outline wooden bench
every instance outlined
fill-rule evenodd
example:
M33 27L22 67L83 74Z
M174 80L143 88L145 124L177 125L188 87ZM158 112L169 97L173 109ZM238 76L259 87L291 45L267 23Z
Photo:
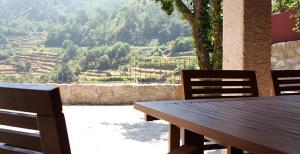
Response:
M0 124L5 126L0 127L0 142L4 143L0 147L0 154L7 154L42 153L47 154L71 154L64 115L62 112L62 105L59 90L56 86L24 84L2 83L0 85Z
M275 95L277 96L282 95L299 95L300 93L300 70L273 70L271 71L273 83Z

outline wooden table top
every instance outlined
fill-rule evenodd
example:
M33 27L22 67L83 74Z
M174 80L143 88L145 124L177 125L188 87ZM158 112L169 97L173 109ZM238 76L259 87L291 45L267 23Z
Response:
M208 99L169 101L143 102L138 102L134 104L134 108L152 116L165 120L180 127L183 127L190 130L213 139L225 145L231 145L244 150L255 153L288 153L295 154L300 152L300 96L294 95L290 96L262 97L249 97L217 99Z

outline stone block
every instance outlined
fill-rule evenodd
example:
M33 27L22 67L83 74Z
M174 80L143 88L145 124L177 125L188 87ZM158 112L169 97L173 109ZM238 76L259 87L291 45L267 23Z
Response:
M297 56L298 55L300 55L300 43L299 45L296 49Z
M274 56L274 58L272 55L271 59L271 63L276 63L278 60L278 58Z
M295 58L296 63L300 64L300 55L297 55Z
M296 56L296 51L291 49L289 49L284 52L284 56L287 58L292 58Z
M279 60L275 66L276 67L272 69L282 69L287 68L286 64L284 60L280 60L280 62Z
M293 50L298 49L296 48L300 46L300 42L296 41L291 41L287 43L289 48Z
M274 57L277 57L279 59L283 59L284 57L284 53L283 55L284 52L278 49L274 48L272 48L272 54L270 54Z

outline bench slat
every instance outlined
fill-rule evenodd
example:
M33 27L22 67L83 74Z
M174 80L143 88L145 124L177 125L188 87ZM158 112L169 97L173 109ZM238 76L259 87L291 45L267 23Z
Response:
M30 90L26 89L26 90L19 88L21 89L3 88L1 86L0 91L0 108L3 109L20 111L27 112L37 113L45 115L53 115L60 111L62 111L61 102L62 101L57 101L55 100L60 100L60 98L54 98L53 96L59 97L59 89L58 88L54 89L51 91L46 91ZM54 93L58 93L57 95L54 95ZM57 105L55 104L53 103L57 103Z
M5 129L0 129L0 141L9 145L15 146L17 147L29 149L37 151L41 151L40 137L40 135L36 133L30 133L17 131Z
M37 122L36 115L32 115L23 113L19 113L6 111L1 111L0 109L0 124L2 125L6 125L11 126L24 128L37 130Z
M29 150L27 149L23 149L19 148L6 145L0 145L0 153L3 154L3 153L8 154L42 154L41 152Z

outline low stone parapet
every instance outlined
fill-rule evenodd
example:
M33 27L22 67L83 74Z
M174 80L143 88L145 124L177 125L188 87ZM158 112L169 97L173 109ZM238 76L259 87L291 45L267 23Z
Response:
M182 99L183 95L181 85L177 84L62 84L58 86L60 87L61 97L63 104L84 104L88 105L109 104L129 104L138 101L152 101L167 100L171 100Z
M300 41L291 41L289 42L285 42L274 44L272 46L272 55L271 59L272 69L281 70L299 70L300 68Z

